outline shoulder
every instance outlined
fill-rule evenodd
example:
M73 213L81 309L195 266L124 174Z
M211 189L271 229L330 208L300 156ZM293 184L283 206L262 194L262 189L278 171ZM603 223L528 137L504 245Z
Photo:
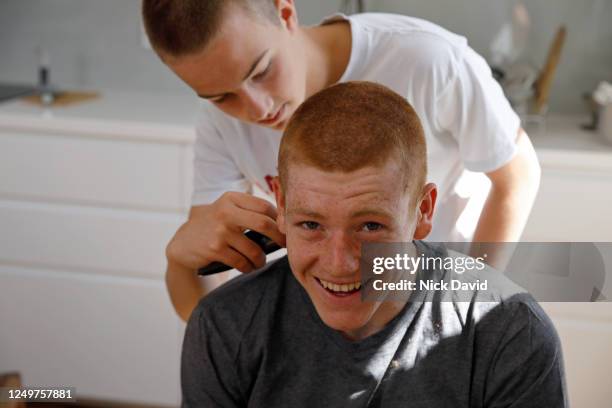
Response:
M566 406L565 376L561 341L551 320L533 298L527 294L518 294L501 302L486 313L476 324L475 340L484 380L486 383L483 406L497 406L498 402L511 400L529 402L528 406Z
M463 319L476 321L480 326L485 326L489 329L496 327L501 331L506 330L511 326L518 330L529 327L533 334L556 339L556 332L551 321L542 308L528 291L514 282L498 270L489 266L484 262L484 258L475 258L460 252L448 249L445 245L419 242L421 250L426 253L429 258L442 258L443 271L435 272L442 274L441 279L449 283L449 290L445 290L437 294L440 301L449 301L456 305L456 311L462 311Z
M376 13L367 13L349 17L356 40L355 45L357 54L362 56L360 64L366 66L383 67L396 72L414 84L421 84L435 95L441 94L454 79L459 75L468 46L465 38L449 31L431 22L417 18L394 14ZM373 68L377 71L381 68Z
M477 302L472 304L476 333L483 351L488 349L495 360L494 362L498 367L502 367L509 361L519 359L534 367L539 367L543 369L551 364L556 364L562 361L561 341L553 322L534 298L528 293L518 293L497 302Z
M455 34L436 24L422 19L397 14L379 13L365 13L349 17L350 22L369 35L372 41L385 41L392 51L405 51L420 59L413 61L425 64L461 58L467 47L467 41L465 37Z
M496 320L495 325L502 327L505 333L504 337L513 338L517 334L524 331L528 338L532 340L538 339L552 345L559 344L558 336L553 323L549 317L536 300L528 292L523 292L506 297L496 303L489 313L491 317L483 316L481 323L492 323Z
M273 306L278 298L282 297L288 275L290 271L286 256L270 264L260 271L242 275L233 279L216 289L206 296L202 298L192 313L189 323L193 320L199 320L198 324L202 329L206 327L213 328L216 335L232 343L242 338L243 334L248 331L256 317L259 322L267 321L266 315L274 312Z
M208 315L216 315L226 313L238 316L253 313L264 298L268 297L281 290L285 282L286 274L290 272L288 261L286 256L269 264L259 271L247 274L243 274L225 283L200 300L196 309L200 309Z

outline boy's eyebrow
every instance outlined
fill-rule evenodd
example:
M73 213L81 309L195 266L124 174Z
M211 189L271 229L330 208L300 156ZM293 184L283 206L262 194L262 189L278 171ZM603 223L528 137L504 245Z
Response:
M390 218L393 216L387 211L374 208L370 209L364 209L356 211L350 214L350 218L356 218L371 215L380 216ZM302 208L296 208L288 209L287 212L288 215L300 215L309 217L313 218L324 219L325 216L315 211Z
M351 213L351 218L356 218L364 216L372 215L385 217L389 218L393 218L391 214L387 211L374 208L370 208L372 209L367 209L359 210L355 212Z
M303 208L298 207L296 208L292 208L287 210L287 214L290 215L299 215L308 217L313 218L321 219L325 217L324 216L312 210L305 209Z
M242 81L246 80L253 72L256 68L257 66L260 62L270 50L271 49L266 49L263 53L259 55L251 66L249 70L245 76L243 77ZM202 94L198 94L199 97L205 99L209 99L219 97L224 95L226 93L220 93L222 94L206 95Z

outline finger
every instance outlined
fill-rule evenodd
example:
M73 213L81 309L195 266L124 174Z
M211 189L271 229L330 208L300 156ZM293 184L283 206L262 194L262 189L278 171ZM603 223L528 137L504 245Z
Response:
M248 259L252 265L256 268L260 268L264 266L266 262L266 256L262 249L256 244L252 241L240 233L241 234L236 234L229 237L228 242L231 248L235 250Z
M277 209L273 204L266 200L259 197L256 197L250 194L242 193L237 193L230 196L232 202L238 207L245 210L254 212L262 214L267 216L273 219L277 219Z
M221 251L216 252L213 257L211 263L215 261L220 262L230 267L238 270L244 273L251 272L255 267L250 260L240 253L234 249L228 246Z
M241 209L236 209L238 210L234 213L235 217L233 221L236 225L243 229L248 229L256 231L271 239L281 246L285 246L285 235L281 233L275 220L265 215Z

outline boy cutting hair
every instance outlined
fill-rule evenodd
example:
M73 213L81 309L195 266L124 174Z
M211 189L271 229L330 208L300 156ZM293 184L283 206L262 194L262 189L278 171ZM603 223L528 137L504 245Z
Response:
M277 209L267 201L248 194L257 186L272 196L281 133L292 114L306 98L334 84L355 80L368 80L386 85L410 102L421 119L429 148L427 159L431 178L439 187L440 208L430 238L439 241L470 239L458 233L457 222L468 202L457 193L456 187L465 170L483 173L491 180L491 189L479 219L472 222L474 242L518 241L537 191L540 169L533 148L484 60L471 49L464 38L425 20L390 14L333 15L316 27L299 26L293 0L143 0L143 13L145 26L153 47L165 64L205 100L197 127L194 168L194 192L188 221L180 227L167 248L168 267L167 284L174 307L183 319L187 319L196 303L210 288L210 281L201 285L195 270L216 260L246 272L265 265L265 257L261 250L243 235L245 229L255 230L284 245L285 239L275 222Z

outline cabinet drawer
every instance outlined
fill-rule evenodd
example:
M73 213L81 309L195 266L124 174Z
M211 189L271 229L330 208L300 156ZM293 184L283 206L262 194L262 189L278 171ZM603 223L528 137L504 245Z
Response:
M575 407L609 407L612 400L612 378L609 373L612 359L612 321L595 317L565 318L562 313L556 313L554 311L549 313L559 334L562 344L570 406ZM612 304L608 303L600 304L586 304L572 303L567 305L567 309L578 308L582 312L587 312L591 309L596 312L595 315L610 314ZM547 309L546 305L542 306Z
M50 205L12 201L0 201L0 263L51 268L61 270L81 270L114 275L159 278L164 276L166 266L165 247L185 217L178 214L95 208L60 205Z
M544 169L539 192L523 236L524 241L612 241L612 178L612 174L572 170L554 169Z
M20 371L25 386L71 386L76 388L77 397L162 405L177 406L180 398L180 350L183 336L182 325L172 310L163 281L146 279L95 277L73 273L53 273L29 269L0 266L0 357L0 372Z
M0 194L7 197L113 206L161 209L182 209L186 207L185 178L182 160L186 147L182 145L143 142L124 140L69 137L47 134L36 134L0 131Z

